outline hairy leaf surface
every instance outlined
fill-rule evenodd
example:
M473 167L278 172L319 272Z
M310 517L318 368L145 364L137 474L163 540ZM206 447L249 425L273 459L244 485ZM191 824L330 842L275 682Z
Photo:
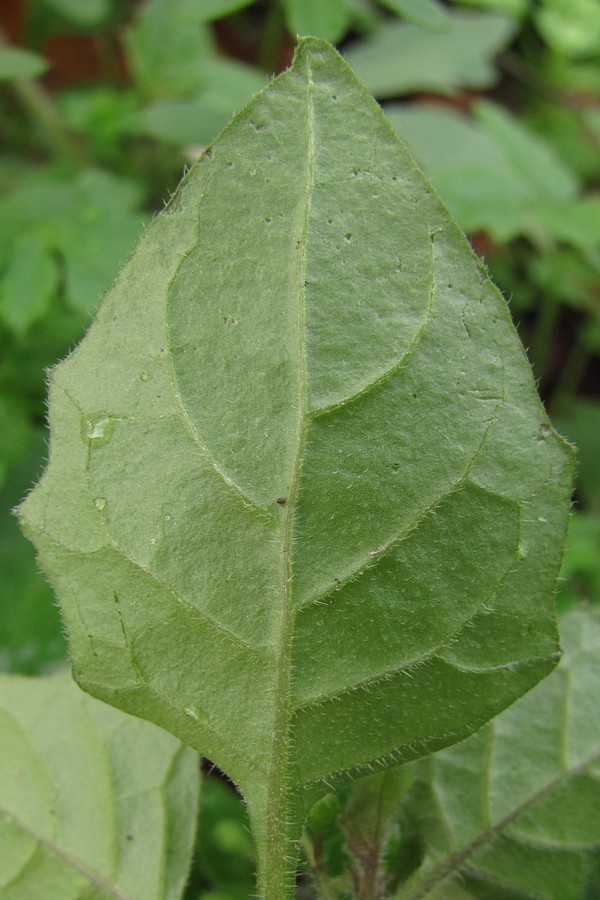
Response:
M278 871L305 806L337 779L422 755L464 737L534 684L555 665L557 644L550 598L563 540L571 473L571 456L547 422L505 305L369 94L328 44L310 38L301 43L293 66L242 110L190 173L166 211L147 230L81 346L51 374L51 461L42 482L24 504L22 518L61 601L69 632L76 679L93 694L168 728L218 763L238 783L249 802L264 876L271 856L269 896L282 900Z
M423 868L396 896L400 900L434 896L446 897L449 880L456 879L471 887L475 896L512 897L551 900L581 900L589 874L591 848L600 844L600 722L597 711L600 688L600 616L597 611L576 611L564 616L560 632L565 652L556 671L540 685L467 740L432 757L421 765L423 784L412 800L428 848Z
M176 900L183 891L193 846L199 770L197 755L161 729L115 710L82 693L67 675L30 680L19 676L0 675L0 896L6 900L77 900L92 897L96 900Z

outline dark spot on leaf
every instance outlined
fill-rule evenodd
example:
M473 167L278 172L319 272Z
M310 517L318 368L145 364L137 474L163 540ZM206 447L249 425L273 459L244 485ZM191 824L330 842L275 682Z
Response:
M277 504L282 505L286 505L287 501L286 498L277 498Z

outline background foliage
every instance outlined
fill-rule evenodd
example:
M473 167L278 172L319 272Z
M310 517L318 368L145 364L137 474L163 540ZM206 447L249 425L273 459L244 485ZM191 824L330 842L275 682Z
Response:
M291 61L294 33L311 33L334 41L382 104L507 296L546 403L559 429L579 446L579 483L558 600L560 610L600 601L600 5L594 0L456 0L270 0L26 0L2 3L0 27L0 537L0 669L25 674L42 674L62 665L67 651L51 592L37 571L32 548L20 535L10 511L36 479L45 455L44 369L72 349L139 233L177 184L183 170L253 92ZM252 850L242 808L225 783L213 778L205 784L191 897L248 897L252 891ZM325 854L331 875L344 857L343 834L324 820L314 823L317 853Z

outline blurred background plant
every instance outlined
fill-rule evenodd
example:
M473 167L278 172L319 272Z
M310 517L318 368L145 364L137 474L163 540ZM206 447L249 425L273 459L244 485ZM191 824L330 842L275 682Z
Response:
M0 669L28 674L44 673L64 663L66 647L51 592L37 571L32 548L20 535L10 511L37 478L46 453L44 370L73 348L138 235L176 186L183 170L246 100L292 60L295 33L319 35L335 43L377 98L487 265L508 300L545 402L559 429L579 447L579 481L558 597L559 609L600 602L600 2L593 0L213 0L1 0L0 15L0 605ZM205 782L196 862L188 897L245 898L253 892L252 850L244 811L229 787L213 776ZM306 852L317 875L325 866L333 878L344 866L343 835L325 806L315 812Z

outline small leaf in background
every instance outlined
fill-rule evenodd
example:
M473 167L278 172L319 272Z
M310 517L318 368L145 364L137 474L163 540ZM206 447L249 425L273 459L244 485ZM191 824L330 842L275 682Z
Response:
M578 198L580 187L577 176L546 141L502 108L489 102L481 101L473 105L473 118L454 110L427 104L406 106L389 105L386 111L396 131L406 141L463 228L470 232L485 231L497 240L506 241L520 235L527 235L535 239L546 233L558 239L580 239L595 246L598 236L594 231L584 233L584 223L589 224L597 213L595 202Z
M584 251L591 251L600 249L600 197L592 195L563 204L559 207L550 207L540 210L540 218L547 229L555 238L577 247Z
M56 261L42 236L35 232L26 232L17 238L14 244L7 268L0 276L0 318L17 335L22 336L32 324L44 316L56 291L59 278Z
M0 675L0 893L4 896L58 900L88 896L126 898L130 900L176 900L181 896L189 867L195 828L199 771L197 755L161 729L119 712L83 694L66 673L43 679L27 679L17 676Z
M386 23L377 33L350 47L345 55L348 62L377 98L388 98L421 91L435 91L442 94L451 94L463 88L491 87L499 78L493 62L494 57L509 43L515 29L514 24L510 19L492 14L468 14L453 12L448 14L446 27L439 31L426 30L415 25L398 22Z
M576 58L594 55L600 53L600 6L596 0L542 0L534 10L534 20L540 33L546 42L559 53Z
M28 50L4 45L0 45L0 81L9 80L27 79L34 78L42 74L49 67L46 61L43 57Z
M449 26L448 9L436 0L381 0L382 5L412 24L425 28L443 29Z
M4 280L0 285L0 314L14 328L22 331L43 314L52 298L56 284L56 257L60 258L65 270L65 299L72 308L89 316L114 278L132 243L141 232L148 218L135 211L140 201L140 189L131 181L101 170L84 170L69 178L59 173L32 176L19 183L0 200L0 215L16 231L23 230L22 244L13 244ZM19 297L15 292L20 284L23 288ZM7 241L11 237L7 229Z
M351 9L345 0L280 0L284 10L287 24L292 35L313 35L334 42L340 40L348 29L351 19Z
M260 896L284 900L291 884L290 860L309 805L347 778L424 755L471 732L547 674L556 664L557 637L551 599L567 522L573 454L548 423L504 302L366 89L327 43L312 38L301 42L292 67L249 103L194 167L163 214L154 220L108 294L84 342L51 374L51 464L22 507L23 524L62 603L77 679L95 695L163 725L200 750L235 781L247 801L257 849Z
M87 27L95 26L103 22L108 16L111 11L111 0L42 0L43 4L50 9L80 26Z
M390 836L391 822L400 807L412 780L413 774L411 768L404 766L373 774L356 782L348 802L339 820L346 834L348 849L354 857L354 888L357 897L378 897L383 895L386 876L383 866L383 851Z
M421 828L427 849L424 865L395 895L398 900L447 896L448 881L456 880L479 897L513 897L550 900L582 900L600 836L600 719L597 712L600 693L600 610L578 610L565 614L561 622L562 660L553 674L469 739L435 755L421 765L422 783L411 799L411 808Z
M124 44L134 80L142 92L151 99L179 98L199 89L203 83L204 77L203 67L206 59L214 55L215 51L210 33L204 25L205 18L201 3L196 0L150 0L138 8L135 20L125 33Z
M209 143L227 123L235 112L245 104L252 96L266 85L266 75L256 68L226 59L211 59L205 63L203 88L197 95L183 100L158 102L145 107L132 120L135 132L154 137L166 143L184 147L202 147Z
M65 261L65 289L67 302L75 309L89 315L94 312L102 296L111 284L120 265L125 259L133 241L138 237L149 217L135 212L141 196L135 184L105 172L89 170L81 173L75 179L72 187L77 212L69 217L57 218L53 230L54 240Z

